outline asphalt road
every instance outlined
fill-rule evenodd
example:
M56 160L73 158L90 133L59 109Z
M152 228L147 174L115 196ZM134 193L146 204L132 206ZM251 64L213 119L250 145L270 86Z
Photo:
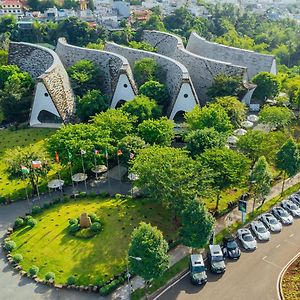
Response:
M287 262L297 254L300 250L300 219L296 219L293 225L289 226L283 226L282 232L277 234L272 234L269 242L258 242L258 248L253 252L247 252L242 250L242 255L238 261L226 260L226 272L222 276L213 274L208 271L208 281L206 285L202 287L192 285L188 274L168 290L157 298L159 300L178 300L195 299L199 300L203 299L208 300L214 299L229 300L277 300L277 279L280 272Z

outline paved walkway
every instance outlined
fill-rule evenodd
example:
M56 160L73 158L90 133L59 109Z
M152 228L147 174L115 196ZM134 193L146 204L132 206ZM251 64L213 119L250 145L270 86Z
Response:
M109 297L102 297L96 294L82 293L76 291L64 290L59 290L35 283L31 280L27 278L21 278L19 274L13 271L10 265L7 264L3 252L0 250L0 288L1 294L0 299L18 300L29 299L49 299L80 300L91 299L108 300L113 299L115 300L128 299L129 288L127 284L123 285ZM0 207L0 241L1 243L7 227L11 226L17 216L22 215L29 210L27 201L21 201L6 206ZM130 183L120 183L119 181L111 179L110 187L106 182L94 184L88 184L88 191L102 192L109 190L111 194L120 193L125 194L130 192ZM217 220L216 230L217 232L236 221L241 219L240 213L236 207L232 212ZM179 246L170 252L170 264L172 265L178 261L189 253L189 248L183 246ZM55 194L44 193L39 200L35 198L34 203L41 204L51 200L59 195L59 191ZM282 183L278 183L272 189L267 201L280 194ZM131 282L132 289L141 288L144 284L143 280L137 276ZM286 181L285 188L286 189L300 181L300 173L293 178ZM65 194L73 194L72 187L67 187L64 191ZM85 191L85 187L83 183L75 188L80 191ZM249 207L251 207L251 200L249 200ZM30 206L34 205L30 202Z

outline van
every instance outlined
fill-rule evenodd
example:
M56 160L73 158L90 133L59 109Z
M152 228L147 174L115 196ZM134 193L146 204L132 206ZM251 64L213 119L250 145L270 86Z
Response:
M205 284L207 281L206 269L205 267L203 258L201 254L192 254L190 257L190 262L189 267L190 271L190 275L192 283L198 285Z
M208 260L209 258L210 267L212 272L217 273L224 273L226 269L224 258L220 245L209 245Z

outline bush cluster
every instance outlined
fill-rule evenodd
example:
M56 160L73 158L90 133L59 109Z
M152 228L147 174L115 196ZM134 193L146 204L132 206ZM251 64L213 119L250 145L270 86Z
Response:
M10 240L8 241L6 241L4 245L4 249L7 251L11 251L15 249L16 247L16 243L14 241Z
M17 218L15 221L15 227L18 228L24 225L24 220L21 218Z
M32 209L32 215L35 215L41 212L42 210L43 209L39 206L33 206Z
M108 284L99 289L99 293L103 296L105 296L109 294L122 284L124 283L126 279L123 276L118 279L116 279L112 281Z
M76 226L78 223L78 219L74 218L72 218L69 220L69 224L71 225L75 224Z
M31 266L29 270L28 271L28 272L30 276L34 276L38 274L39 270L40 269L36 266L34 265L32 266Z
M76 278L74 276L70 276L70 278L69 276L66 283L69 285L74 285L76 281Z
M32 228L37 224L37 220L33 218L29 218L26 223L26 224Z
M23 256L20 254L14 254L12 258L14 263L19 263L23 260Z
M69 226L69 233L74 233L80 230L80 225L78 224L73 224Z
M101 231L102 230L102 226L101 223L97 222L95 222L90 226L90 230L95 233L97 233Z
M55 279L55 274L52 272L48 272L45 276L45 280L48 281L54 281Z

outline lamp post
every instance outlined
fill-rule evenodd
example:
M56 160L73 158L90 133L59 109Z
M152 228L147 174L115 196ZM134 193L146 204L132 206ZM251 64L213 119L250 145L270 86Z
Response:
M129 265L129 260L128 258L127 267L127 276L128 290L129 288L128 293L128 299L130 300L131 292L130 280ZM135 260L138 261L142 261L142 258L141 257L129 256L127 257Z

